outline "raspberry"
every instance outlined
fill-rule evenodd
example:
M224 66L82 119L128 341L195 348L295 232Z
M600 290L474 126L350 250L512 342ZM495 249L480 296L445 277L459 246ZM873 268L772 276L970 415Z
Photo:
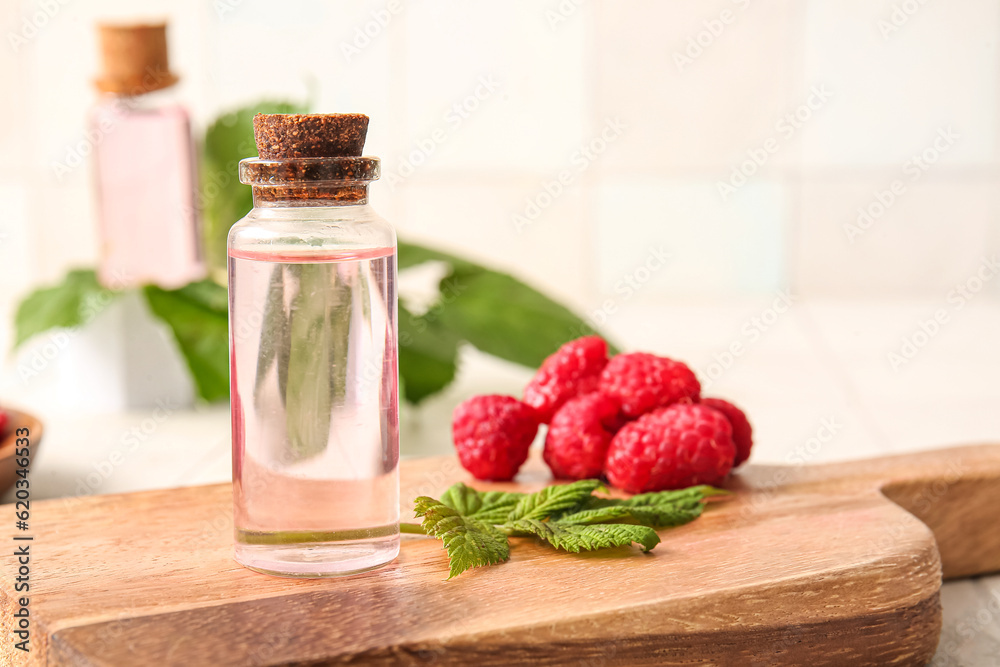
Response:
M457 406L453 414L452 429L454 443L462 466L478 479L499 481L512 479L527 458L529 448L537 432L539 418L531 407L510 396L484 395L470 398Z
M733 441L736 448L736 454L733 467L739 466L749 458L752 446L752 427L745 414L740 408L725 400L714 398L701 399L701 403L722 413L731 424Z
M698 404L677 404L651 412L625 426L611 441L604 470L611 484L628 492L635 493L684 488L699 484L717 484L731 471L735 453L731 426L723 414L709 407Z
M614 434L614 425L618 417L619 405L617 400L595 391L570 399L553 416L545 441L543 458L556 478L577 480L599 477L602 473L607 450Z
M542 423L549 423L556 411L570 398L597 389L601 372L608 362L606 341L597 336L587 336L565 344L545 360L524 391L524 402L536 409L540 416Z
M684 363L647 353L638 352L617 355L607 364L602 373L599 387L602 392L619 400L624 414L629 417L637 417L657 408L680 402L690 403L698 401L700 384L692 371Z

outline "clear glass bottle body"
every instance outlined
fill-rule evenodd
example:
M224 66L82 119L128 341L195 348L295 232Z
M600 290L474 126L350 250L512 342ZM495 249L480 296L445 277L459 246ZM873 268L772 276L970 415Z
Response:
M170 288L178 287L204 276L198 233L196 201L196 174L189 116L184 108L164 97L167 93L159 91L137 96L105 94L92 111L89 121L89 141L94 149L101 253L98 276L104 286L120 289L151 283Z
M352 573L383 565L397 556L399 547L398 388L396 306L396 245L394 229L362 200L340 203L308 198L289 203L256 201L252 212L232 228L229 237L229 272L235 550L235 560L255 570L286 576L318 577Z

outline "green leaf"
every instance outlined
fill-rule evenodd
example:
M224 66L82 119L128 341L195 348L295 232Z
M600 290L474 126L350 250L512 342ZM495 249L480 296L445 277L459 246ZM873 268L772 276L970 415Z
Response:
M655 530L646 526L623 524L607 524L587 525L565 524L561 521L542 521L534 519L522 519L506 524L514 533L535 535L557 548L574 553L612 547L625 546L634 542L639 544L647 553L661 541Z
M83 325L91 319L119 293L107 289L100 285L93 270L72 270L67 273L62 282L54 286L37 289L25 297L18 306L15 318L15 348L34 336L54 328L73 328Z
M426 398L442 390L453 381L457 370L458 337L450 330L443 326L433 311L423 316L414 315L400 303L398 309L399 351L399 367L403 382L402 391L405 399L412 404L418 404Z
M563 344L581 336L596 333L589 324L555 301L506 273L495 271L448 253L417 244L400 241L398 245L398 266L400 270L431 261L444 262L452 269L441 281L442 300L436 309L445 328L482 351L525 366L536 367ZM619 350L609 342L609 352L614 355Z
M604 488L599 480L580 480L573 483L550 486L522 498L510 513L506 521L510 522L525 519L531 519L540 520L577 509L583 503L588 499L593 491Z
M682 525L693 520L702 514L705 500L709 497L728 494L730 492L708 486L698 486L680 490L655 492L637 495L627 499L620 499L592 497L581 506L581 510L573 515L564 516L559 520L571 522L587 523L600 521L602 516L624 520L630 519L644 525L656 527L666 527Z
M442 281L441 291L451 298L443 302L438 314L443 324L481 351L532 368L537 367L563 344L594 331L589 325L566 308L553 300L509 275L475 266L456 270Z
M590 524L616 522L633 519L632 508L618 505L598 508L580 510L570 513L561 515L558 520L561 524Z
M296 288L283 326L289 337L280 344L279 355L287 351L287 366L279 368L279 374L284 373L286 430L291 452L299 459L315 456L325 450L329 442L333 406L343 404L347 389L347 365L339 361L349 358L347 348L350 339L351 313L350 302L356 298L365 304L365 299L355 291L358 287L354 278L343 278L327 263L312 264L299 263L274 268L284 271L286 280L291 279Z
M450 564L449 579L471 568L503 562L509 558L509 545L506 536L493 526L475 519L463 516L456 510L426 496L420 496L415 501L415 515L423 517L422 526L426 533L442 540L449 556Z
M237 176L238 164L241 159L257 155L251 120L256 113L304 113L308 110L301 104L278 101L262 101L222 115L208 128L202 146L200 177L203 240L206 260L215 277L221 279L226 266L226 245L229 228L252 209L251 187L240 184Z
M448 253L417 244L401 241L397 241L397 267L399 271L431 261L443 262L454 268L486 270L482 266Z
M228 313L226 288L208 280L203 280L175 290L168 290L150 285L143 288L150 310L170 328L193 376L198 394L203 400L210 401L225 399L229 394Z
M500 524L505 522L511 511L526 494L514 492L502 492L496 491L480 492L460 482L452 486L442 495L440 502L465 516L490 524Z
M699 503L710 497L724 495L731 495L730 491L705 485L700 485L678 490L671 490L639 494L624 500L620 503L627 506L642 506L678 503Z

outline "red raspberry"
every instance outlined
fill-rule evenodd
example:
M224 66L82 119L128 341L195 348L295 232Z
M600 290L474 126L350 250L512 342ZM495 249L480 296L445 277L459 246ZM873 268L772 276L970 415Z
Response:
M608 362L606 341L597 336L587 336L565 344L545 360L524 391L524 402L536 409L540 416L542 423L549 423L556 411L570 398L597 389L601 372Z
M736 448L736 454L733 467L739 466L749 458L752 446L752 427L745 414L740 408L725 400L714 398L701 399L702 404L717 410L726 416L732 428L734 444Z
M512 479L527 458L529 448L537 432L539 418L531 407L512 397L499 395L484 395L470 398L457 406L453 413L452 430L454 443L462 466L478 479L500 481Z
M556 478L577 480L599 477L602 472L608 447L614 434L614 427L619 411L619 402L596 391L568 400L553 416L545 441L543 458Z
M608 450L605 471L611 484L628 492L635 493L684 488L699 484L718 484L731 471L735 453L731 426L723 414L711 408L698 404L676 404L647 414L627 425L614 437Z
M617 355L607 364L602 373L599 387L602 392L619 400L624 414L629 417L637 417L657 408L680 402L690 403L698 400L701 385L692 371L684 363L647 353L638 352Z

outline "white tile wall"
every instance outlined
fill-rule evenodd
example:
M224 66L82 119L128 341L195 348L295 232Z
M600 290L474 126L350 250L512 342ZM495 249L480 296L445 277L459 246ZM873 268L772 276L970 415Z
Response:
M931 294L943 298L949 290L973 276L984 259L997 249L992 240L1000 214L997 181L992 178L933 180L931 175L914 182L896 169L834 182L810 179L802 185L801 219L793 280L806 293L821 291L846 296L865 294L875 288L884 294L901 295Z
M395 186L378 184L375 202L406 234L493 261L581 307L596 308L655 242L674 249L674 260L643 287L647 296L727 296L789 287L803 295L938 294L974 271L981 256L1000 251L996 198L1000 174L999 52L1000 6L989 0L924 4L901 20L895 1L771 0L530 2L367 0L353 3L289 0L278 6L258 0L163 0L66 3L15 52L8 43L39 10L38 0L19 0L0 22L0 81L10 102L0 108L0 176L27 198L23 219L4 213L31 257L29 275L4 263L0 278L14 292L37 280L53 279L71 264L94 261L96 246L87 167L55 180L51 167L82 134L97 62L93 22L99 18L170 16L173 65L185 81L179 88L201 128L223 110L263 97L311 98L317 111L367 111L373 118L367 152L383 157L388 175L419 161L414 174ZM933 149L937 130L950 127L958 135L875 225L852 245L842 230L873 192L904 176L908 159ZM518 234L512 218L546 199L545 187L566 170L569 179L551 205L541 206L529 229ZM725 198L719 190L743 169L747 182ZM609 120L624 127L600 140ZM880 21L901 23L890 33ZM600 147L586 158L580 147ZM987 291L1000 295L1000 280Z
M1000 59L997 40L1000 23L1000 4L987 0L965 0L960 3L906 2L907 14L898 0L813 0L808 2L804 30L804 68L809 77L827 84L833 93L825 123L809 124L804 130L804 162L810 166L898 165L927 145L935 127L951 125L964 137L940 161L948 165L987 165L996 163L998 104L997 100Z
M629 288L651 293L706 295L724 293L769 292L777 289L784 284L784 243L788 207L786 187L779 183L762 181L747 185L729 202L721 202L713 182L707 181L664 180L646 176L626 181L607 179L599 188L596 208L599 288L603 294L628 293ZM661 268L656 260L656 253L662 251L671 255Z
M795 1L777 0L761 4L730 0L663 2L656 0L597 1L596 5L595 52L591 58L597 79L594 105L598 117L621 116L631 123L630 131L622 138L623 148L608 157L606 168L631 173L640 170L669 169L676 175L703 168L719 178L745 157L745 153L775 133L774 127L794 99L793 93L796 83L798 12Z

